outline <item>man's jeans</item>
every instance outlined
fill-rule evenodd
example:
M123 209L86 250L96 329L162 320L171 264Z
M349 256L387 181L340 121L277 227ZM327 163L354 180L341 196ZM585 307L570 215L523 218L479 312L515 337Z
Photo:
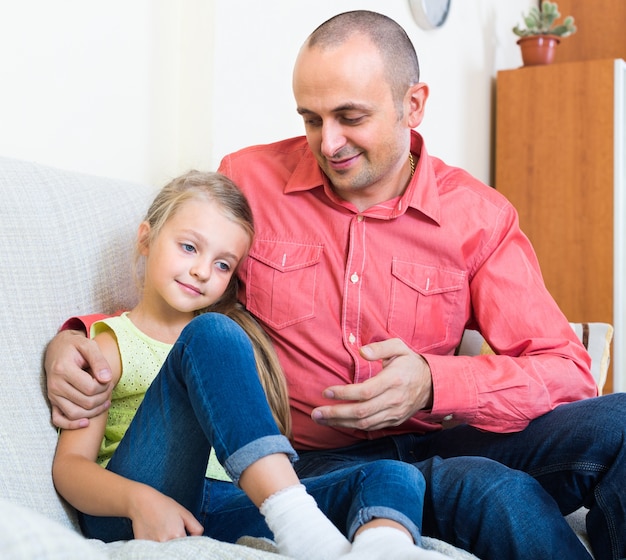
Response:
M174 346L161 370L149 388L137 413L106 468L113 472L156 488L190 510L204 525L206 535L222 540L234 541L244 535L272 537L265 523L255 506L236 485L242 472L255 461L270 454L285 453L295 459L296 454L287 438L279 433L257 375L251 343L242 328L223 315L208 313L196 318L187 326ZM356 465L305 482L321 508L349 538L364 523L375 517L387 517L403 524L419 543L425 481L420 471L411 465L395 461L376 461ZM129 519L80 515L81 526L86 536L108 541L133 539L132 525ZM235 484L207 480L204 476L211 446Z
M300 477L311 476L352 464L384 458L405 461L418 467L425 476L426 482L423 534L439 538L472 552L484 560L524 558L529 560L590 558L562 516L572 512L584 505L590 509L586 524L596 560L626 558L626 394L620 393L563 405L535 420L522 433L494 434L463 426L423 436L410 434L385 438L327 452L303 452L295 467Z

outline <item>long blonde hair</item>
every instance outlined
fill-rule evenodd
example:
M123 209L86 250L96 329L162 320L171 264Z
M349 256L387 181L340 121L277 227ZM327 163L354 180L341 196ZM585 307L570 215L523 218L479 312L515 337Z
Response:
M226 217L241 226L249 236L251 245L254 235L254 223L251 209L244 195L230 179L218 173L192 170L176 178L161 189L148 210L144 219L150 226L148 236L137 244L135 257L136 275L141 287L143 274L140 270L142 246L149 244L159 233L163 226L174 214L184 202L194 199L208 200L215 203ZM210 306L195 313L215 312L224 314L240 325L248 335L252 343L259 378L276 422L281 432L287 436L291 437L291 422L286 381L272 343L262 328L247 310L238 302L238 293L239 283L235 271L227 288L222 296Z

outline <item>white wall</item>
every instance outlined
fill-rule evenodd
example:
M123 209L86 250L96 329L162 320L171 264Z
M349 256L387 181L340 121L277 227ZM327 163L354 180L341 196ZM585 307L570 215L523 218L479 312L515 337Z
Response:
M174 78L177 73L179 44L177 3L164 0L112 0L105 2L78 0L0 0L0 155L31 159L61 167L137 180L150 180L160 174L158 167L176 155L178 129L178 87Z
M302 130L291 93L291 69L298 49L312 28L339 11L364 8L384 12L404 26L416 46L422 67L422 78L432 89L425 120L421 127L430 153L467 169L485 181L490 181L493 83L497 70L522 65L512 28L533 0L452 0L452 13L442 29L424 32L413 21L406 0L297 0L110 0L104 3L85 0L0 0L0 154L91 173L159 184L190 167L215 168L223 155L243 146L300 134Z

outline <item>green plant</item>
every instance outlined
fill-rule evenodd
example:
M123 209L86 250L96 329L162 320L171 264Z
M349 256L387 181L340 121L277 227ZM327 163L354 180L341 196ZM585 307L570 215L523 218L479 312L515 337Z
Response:
M532 7L527 15L522 14L526 29L522 29L518 24L513 28L513 32L518 36L523 37L537 35L553 35L561 37L566 37L576 32L577 29L572 16L567 16L560 25L556 25L555 22L560 16L557 3L544 0L541 5L541 8L536 7Z

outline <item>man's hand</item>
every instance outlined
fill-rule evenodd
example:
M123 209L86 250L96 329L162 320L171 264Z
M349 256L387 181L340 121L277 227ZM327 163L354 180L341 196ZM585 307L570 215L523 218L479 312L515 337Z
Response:
M58 427L65 429L73 429L87 426L90 418L102 413L110 407L111 383L111 371L97 344L85 336L83 332L66 330L61 332L50 342L46 351L44 366L46 371L48 396L52 407L52 422Z
M360 350L362 356L369 361L382 360L383 368L378 375L362 383L329 387L323 392L326 398L351 402L334 405L321 406L313 410L312 415L313 420L320 424L365 430L375 430L399 425L411 417L419 410L431 408L433 400L432 393L432 377L426 360L408 348L405 343L398 339L392 339L363 346Z

